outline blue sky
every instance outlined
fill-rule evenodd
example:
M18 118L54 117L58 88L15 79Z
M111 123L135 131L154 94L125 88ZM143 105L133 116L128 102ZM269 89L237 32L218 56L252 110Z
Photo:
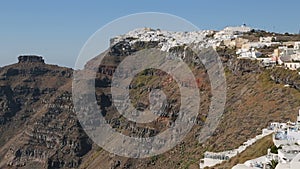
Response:
M0 66L15 63L19 54L36 54L44 56L47 62L53 64L58 64L63 66L74 67L76 59L82 47L91 35L106 24L120 17L135 13L148 12L159 12L173 14L188 20L201 29L221 29L226 26L231 25L240 25L244 23L255 28L266 29L270 31L298 33L300 28L299 10L300 4L300 0L272 1L263 1L255 0L249 1L231 0L227 1L211 0L188 0L182 1L172 0L133 0L87 1L61 1L55 0L51 1L25 0L0 1L0 53L1 59Z

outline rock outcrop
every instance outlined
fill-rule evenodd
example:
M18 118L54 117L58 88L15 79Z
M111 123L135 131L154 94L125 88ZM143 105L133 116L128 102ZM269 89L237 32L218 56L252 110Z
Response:
M23 55L18 57L19 63L44 63L44 61L43 57L34 55Z

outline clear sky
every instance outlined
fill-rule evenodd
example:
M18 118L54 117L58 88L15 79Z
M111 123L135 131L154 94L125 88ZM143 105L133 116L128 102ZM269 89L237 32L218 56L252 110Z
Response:
M80 50L91 35L100 28L106 24L120 17L135 13L146 12L156 12L169 13L187 19L201 29L213 29L218 30L230 25L236 26L244 23L254 28L265 29L270 31L283 32L298 33L300 28L299 8L300 4L300 0L288 0L282 1L276 0L268 1L254 0L250 1L232 0L220 1L222 0L145 0L109 0L98 1L56 0L49 1L29 0L23 1L12 0L0 1L0 55L1 57L0 66L15 63L19 54L36 54L44 56L47 63L58 64L63 66L74 67L75 62Z

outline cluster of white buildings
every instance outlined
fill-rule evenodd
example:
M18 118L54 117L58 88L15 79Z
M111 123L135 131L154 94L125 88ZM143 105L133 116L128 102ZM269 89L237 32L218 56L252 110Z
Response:
M298 70L296 69L300 68L300 42L290 42L283 46L280 47L274 51L274 57L278 62L278 64L284 66L284 67L293 70Z
M143 41L147 42L151 41L154 42L158 42L159 46L162 51L169 51L169 49L176 46L191 45L194 47L196 46L198 49L210 47L214 47L220 46L221 42L232 39L232 38L236 38L242 35L242 34L251 30L251 28L244 26L232 27L226 27L225 29L218 32L211 30L203 30L199 31L183 32L167 31L158 29L144 28L139 28L129 32L123 35L117 36L111 40L111 46L119 42L128 39L129 44L133 44L138 41Z
M281 66L287 69L296 70L300 67L300 42L293 41L287 42L276 42L276 37L272 36L266 37L260 37L258 41L250 41L240 36L240 34L236 33L233 35L226 35L225 32L229 32L224 30L215 34L216 39L222 37L224 45L230 48L236 48L236 53L240 59L250 59L259 60L266 66ZM273 47L278 45L272 54L265 54L259 51L263 48ZM240 33L245 33L251 31L246 26L243 32L241 29Z
M243 164L239 164L233 167L233 169L268 169L268 165L273 161L279 162L278 163L275 169L300 169L300 109L296 122L279 123L277 122L272 123L268 128L262 131L273 131L273 141L275 145L278 149L278 153L272 152L269 148L267 155L254 159L247 161Z
M273 41L277 38L269 36L271 37L260 37L260 40L257 42L250 42L246 39L240 38L233 39L224 41L225 46L234 47L238 48L237 49L236 54L238 55L240 59L252 59L259 60L267 66L282 66L287 69L296 70L300 67L300 42L275 42ZM270 46L278 46L280 47L276 48L272 54L265 54L259 51L259 49L268 47L272 47Z
M157 29L156 30L149 28L141 28L128 32L127 34L118 36L113 39L112 38L111 45L112 45L124 40L129 39L130 39L128 43L133 44L138 41L143 41L147 42L151 41L160 43L158 45L162 51L167 51L172 47L193 44L198 44L202 47L206 47L218 45L220 42L214 40L208 37L213 36L214 32L215 31L206 30L200 31L184 32L180 32L168 31Z
M117 36L111 40L111 46L121 41L128 41L130 45L139 41L150 42L158 42L158 47L163 51L169 51L172 47L181 46L190 46L194 49L199 49L211 47L215 48L220 46L223 44L228 47L236 48L236 54L242 59L251 59L260 60L266 66L273 66L277 65L282 66L288 69L296 70L296 69L300 68L300 42L286 42L282 43L278 42L275 42L276 38L272 36L266 37L260 37L258 41L250 41L241 36L249 32L253 29L244 25L236 27L227 27L220 31L206 30L187 32L183 32L167 31L158 29L144 28L139 28L129 32L123 35ZM281 47L275 49L273 54L267 54L261 53L259 49L274 46L274 45Z
M248 41L250 40L239 37L238 38L224 41L224 45L232 48L233 47L237 48L236 53L240 59L250 59L259 60L267 66L271 66L276 65L276 61L278 61L272 57L274 56L268 56L259 51L259 49L267 47L271 47L273 45L280 45L280 43L278 42L272 42L274 41L274 37L260 37L258 42L250 42Z
M264 54L258 51L259 48L269 47L273 45L278 45L281 43L277 42L272 42L273 37L260 37L260 41L256 42L249 42L246 40L245 39L244 44L241 44L241 48L237 50L236 55L237 53L240 57L241 58L252 58L256 59L262 56Z

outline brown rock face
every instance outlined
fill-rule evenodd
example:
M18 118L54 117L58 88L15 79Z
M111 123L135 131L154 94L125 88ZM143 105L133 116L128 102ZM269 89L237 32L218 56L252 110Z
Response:
M57 66L44 64L43 58L38 56L20 56L18 64L7 66L0 69L0 142L0 168L78 168L81 163L82 158L91 150L92 143L85 134L78 122L73 107L71 96L72 69L59 67Z

